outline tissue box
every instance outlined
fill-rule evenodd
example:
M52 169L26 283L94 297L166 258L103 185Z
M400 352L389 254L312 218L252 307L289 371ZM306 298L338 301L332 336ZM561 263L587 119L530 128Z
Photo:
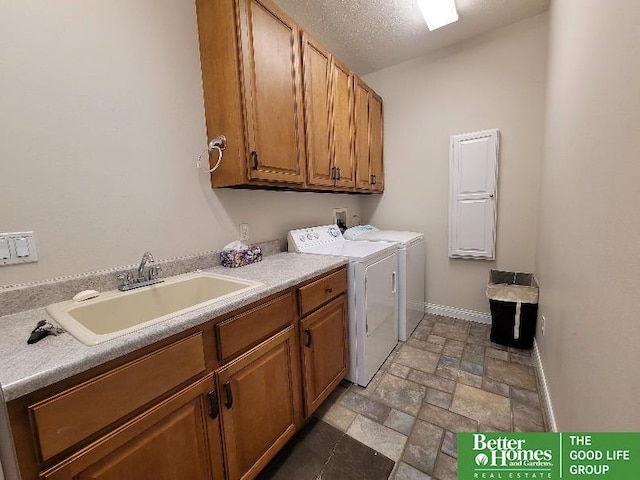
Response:
M250 246L240 250L223 250L220 254L221 264L226 267L235 268L262 261L261 247L257 246Z

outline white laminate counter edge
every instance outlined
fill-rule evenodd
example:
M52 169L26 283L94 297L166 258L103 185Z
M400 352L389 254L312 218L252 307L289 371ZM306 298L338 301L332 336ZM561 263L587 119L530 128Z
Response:
M0 325L3 333L0 337L0 385L5 403L119 357L203 323L346 264L346 258L319 255L280 253L264 258L262 262L236 269L216 267L205 270L211 272L262 282L264 286L213 305L190 312L95 346L86 346L67 333L57 336L50 336L33 345L27 345L26 340L37 321L41 319L51 320L44 308L25 311L0 318Z

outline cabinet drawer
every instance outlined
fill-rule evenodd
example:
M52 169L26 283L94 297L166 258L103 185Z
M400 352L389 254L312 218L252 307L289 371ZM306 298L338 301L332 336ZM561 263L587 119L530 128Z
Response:
M218 350L221 362L226 360L254 345L282 329L293 321L295 311L293 294L288 293L282 296L222 322L215 326L218 342Z
M205 371L202 334L198 333L120 367L85 383L29 407L42 459L45 461L109 425L192 378Z
M205 412L206 404L203 400L204 395L213 385L213 378L209 376L198 381L135 417L44 472L40 473L39 480L104 480L109 478L128 479L150 479L157 480L169 478L195 480L213 480L207 473L208 464L206 447L207 425L210 421ZM212 477L218 479L221 475ZM218 422L213 422L216 427Z
M309 312L342 294L347 288L347 273L345 268L341 270L302 287L298 290L300 303L301 315L304 316Z

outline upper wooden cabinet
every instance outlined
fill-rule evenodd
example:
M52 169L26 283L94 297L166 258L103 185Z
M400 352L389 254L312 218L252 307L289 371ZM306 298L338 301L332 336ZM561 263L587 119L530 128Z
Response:
M302 32L303 79L305 110L305 124L307 143L307 181L309 185L351 188L355 187L355 171L353 141L353 76L349 69L341 63L324 47L305 32Z
M360 79L356 77L354 86L355 108L355 142L356 172L357 189L372 192L382 192L384 188L383 163L383 125L382 98Z
M369 127L370 131L369 135L370 139L370 174L371 190L375 191L382 192L384 188L383 161L383 102L381 97L371 90L369 98Z
M358 153L358 103L354 85L360 81L348 68L305 32L276 5L269 0L196 0L207 131L209 140L223 133L227 138L227 147L219 167L211 175L212 187L246 187L353 192L373 192L382 190L382 120L381 99L367 86L366 138L367 148L367 171L357 169L363 152ZM217 163L218 155L215 151L211 156L211 165ZM369 116L376 123L369 125Z
M355 163L354 140L354 113L353 88L354 76L346 66L334 57L332 73L333 74L332 83L333 90L332 94L333 144L333 162L336 169L335 177L336 186L351 189L355 187Z
M358 189L368 190L371 184L370 167L369 126L369 98L370 90L368 86L357 77L354 86L354 98L355 142L356 174L356 185Z
M220 166L212 176L212 187L248 184L269 184L273 182L302 185L305 180L305 166L303 114L300 67L299 27L283 12L272 3L262 0L197 0L198 22L208 139L224 133L227 138L227 148Z

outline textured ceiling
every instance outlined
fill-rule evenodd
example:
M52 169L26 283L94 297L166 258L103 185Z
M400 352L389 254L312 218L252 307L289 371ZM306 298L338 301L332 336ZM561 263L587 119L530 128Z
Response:
M465 40L490 30L516 22L548 10L549 0L456 0L459 17L459 21L431 32L427 29L416 0L273 0L305 29L315 37L360 76Z

